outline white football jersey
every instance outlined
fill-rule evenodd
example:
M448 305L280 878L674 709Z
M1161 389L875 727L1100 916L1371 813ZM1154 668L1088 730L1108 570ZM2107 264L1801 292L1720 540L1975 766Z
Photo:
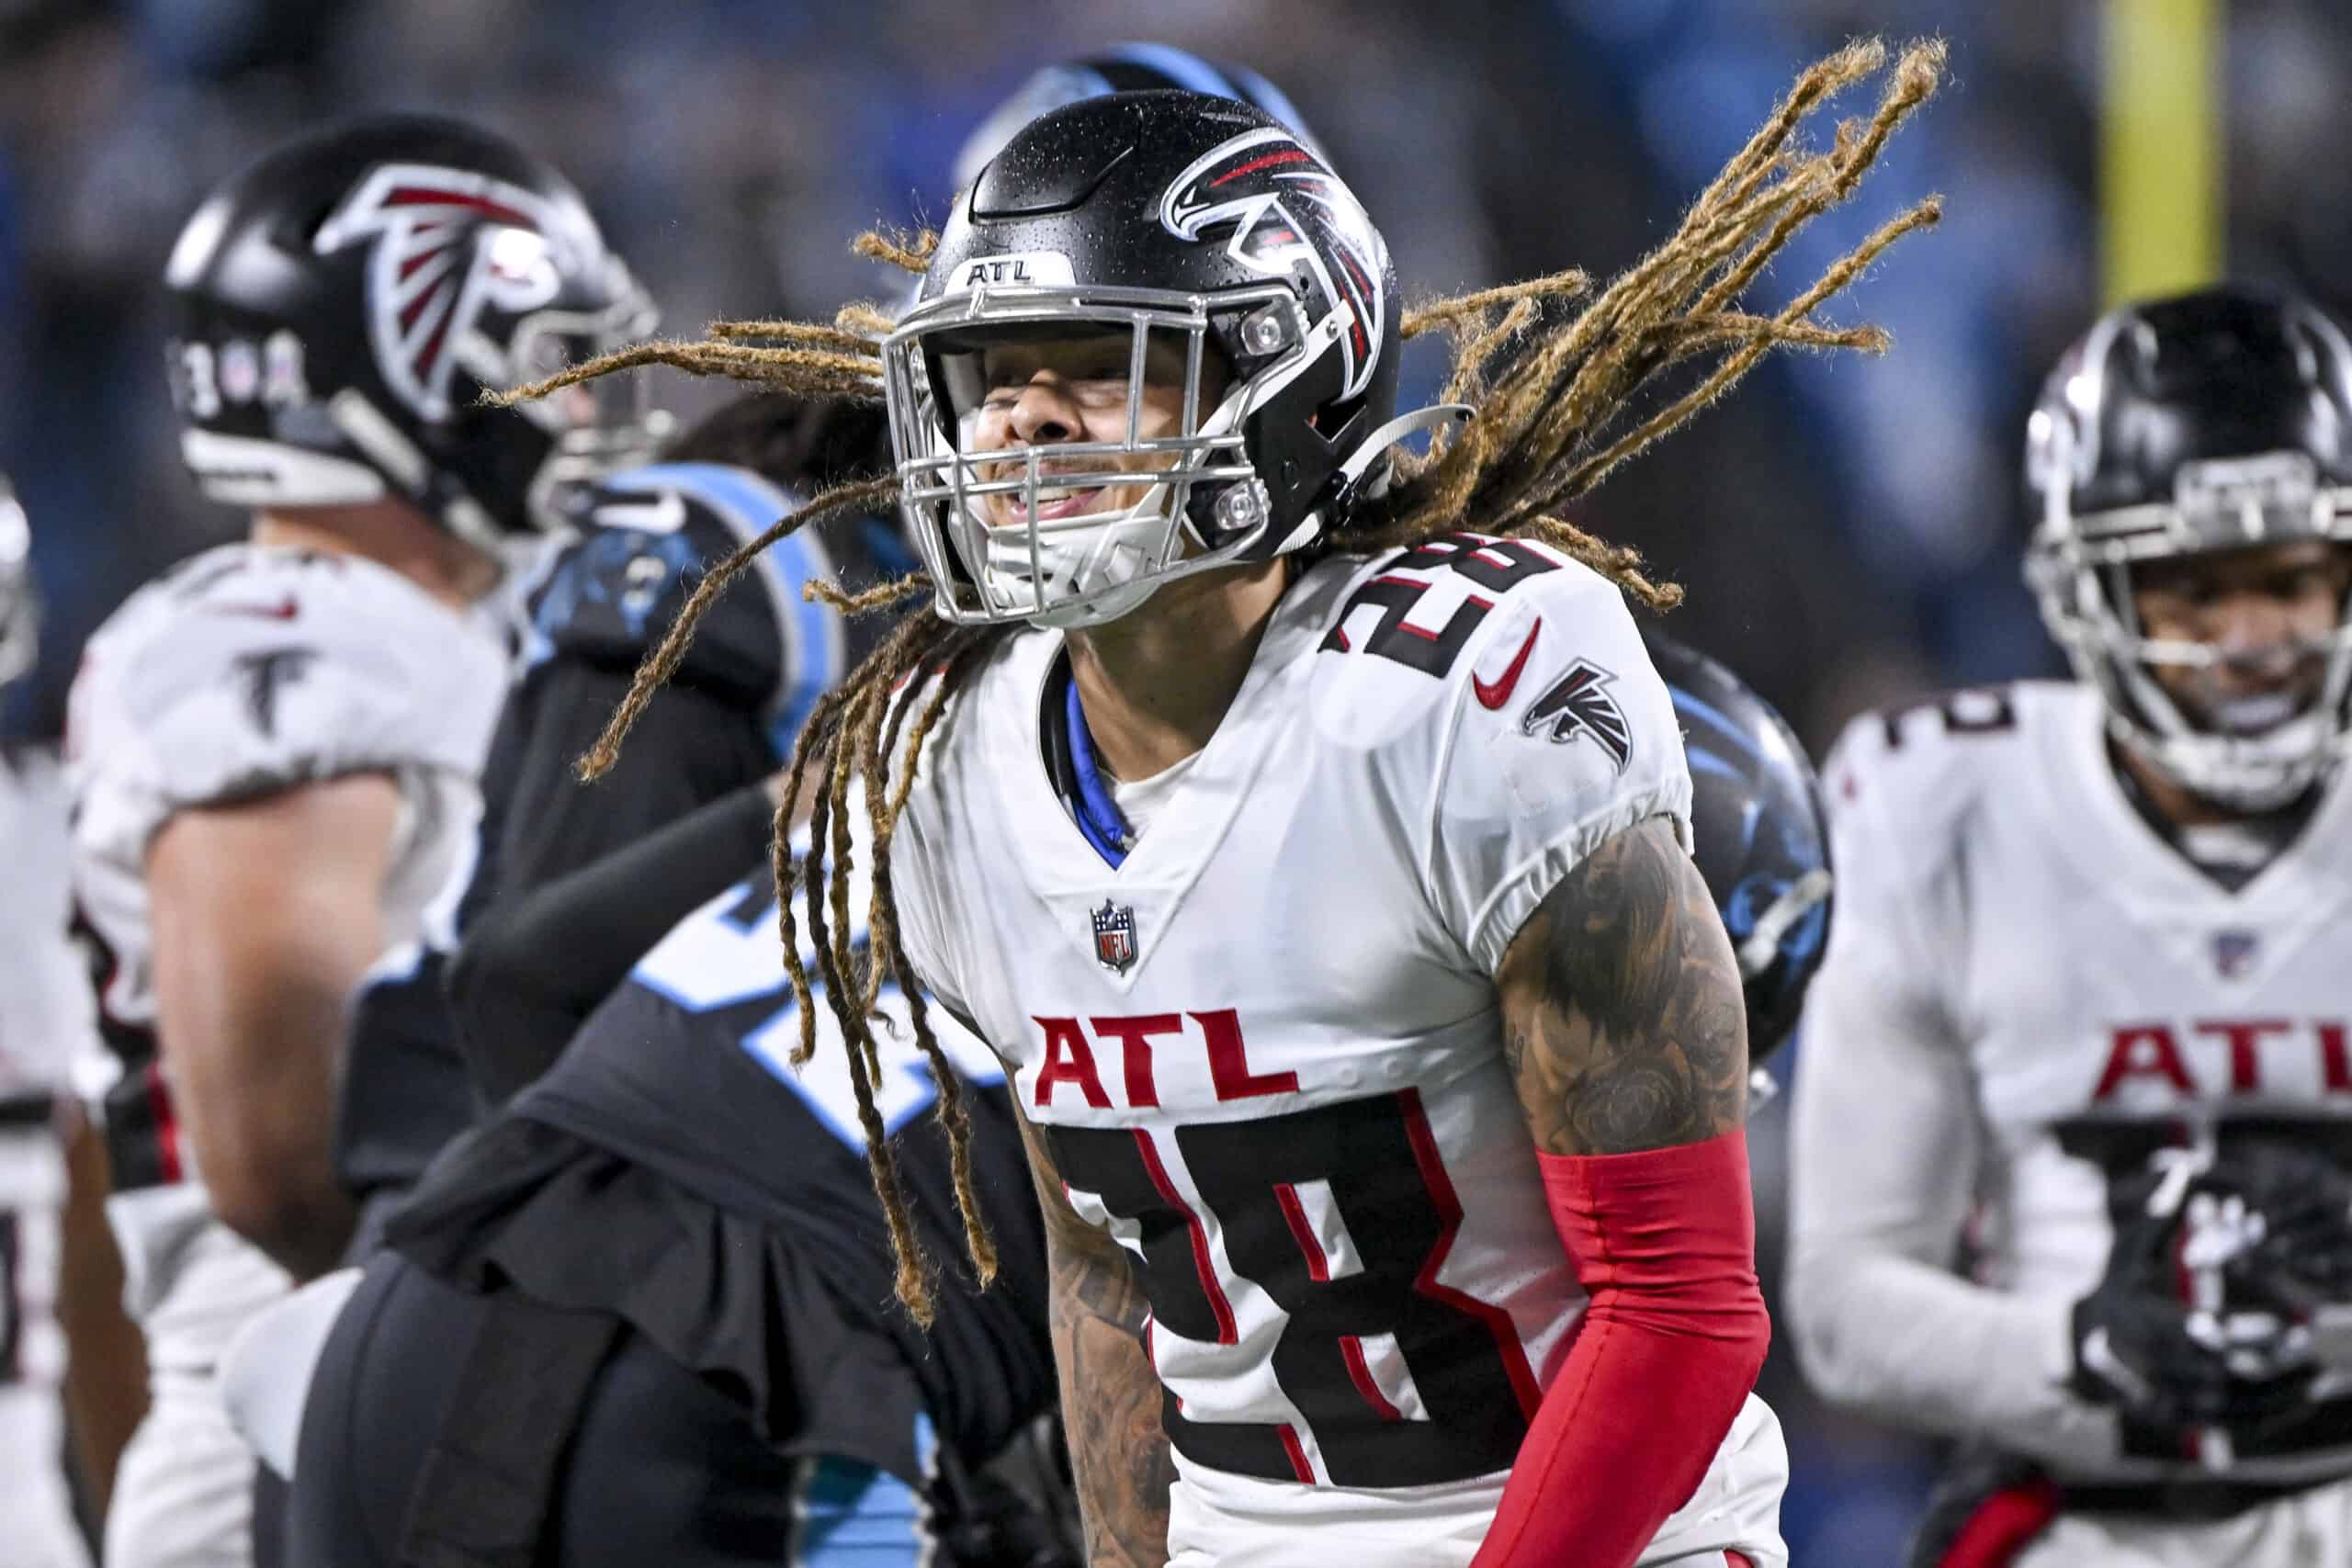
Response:
M51 1101L67 1091L71 1061L89 1038L91 1006L87 982L67 935L69 885L67 799L62 770L53 755L41 749L11 747L0 752L0 841L9 848L10 875L0 890L0 1517L23 1533L28 1562L43 1565L82 1562L61 1462L62 1425L59 1389L66 1351L53 1312L59 1258L59 1212L66 1190L62 1156L51 1123Z
M1668 816L1686 833L1691 787L1670 702L1615 586L1540 545L1464 537L1378 558L1334 558L1310 568L1282 601L1227 716L1114 870L1057 799L1042 754L1061 635L1026 630L1005 641L951 705L923 753L892 863L910 957L930 987L1003 1056L1021 1111L1042 1130L1077 1213L1106 1228L1137 1260L1152 1307L1148 1340L1182 1479L1178 1532L1227 1540L1237 1519L1293 1530L1319 1517L1374 1528L1382 1545L1356 1564L1468 1560L1584 1301L1545 1206L1531 1139L1505 1064L1494 974L1508 943L1544 897L1598 841L1648 817Z
M2109 758L2100 700L2085 685L2037 682L1969 693L1856 723L1826 768L1838 904L1829 953L1811 992L1796 1074L1790 1310L1809 1368L1828 1391L1937 1429L1980 1434L2080 1474L2148 1475L2198 1469L2281 1480L2352 1471L2352 1408L2324 1390L2309 1418L2195 1439L2140 1430L2068 1395L2072 1304L2101 1280L2110 1249L2109 1181L2148 1174L2152 1160L2193 1159L2250 1134L2352 1149L2352 783L2339 774L2294 842L2234 894L2199 871L2135 810ZM2183 1268L2184 1296L2220 1305L2219 1282ZM1965 1225L1980 1260L1978 1283L1951 1272Z
M382 901L388 942L409 941L425 909L472 855L480 803L477 777L506 686L509 654L494 613L453 611L394 571L361 558L238 543L195 556L134 595L89 640L70 701L68 760L74 796L74 879L79 919L100 964L99 1024L107 1047L82 1087L102 1101L116 1190L108 1210L124 1252L127 1304L156 1340L175 1340L153 1317L192 1260L220 1282L183 1303L192 1356L206 1359L255 1301L274 1294L283 1280L260 1254L213 1225L171 1104L170 1062L157 1058L144 856L152 838L176 811L249 799L356 772L385 772L400 784L403 807Z

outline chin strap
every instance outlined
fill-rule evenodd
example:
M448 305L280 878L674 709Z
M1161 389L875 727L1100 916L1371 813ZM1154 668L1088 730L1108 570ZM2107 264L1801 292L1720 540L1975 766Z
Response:
M1404 439L1425 429L1433 429L1451 421L1465 421L1476 412L1468 404L1435 404L1401 414L1374 429L1359 447L1338 468L1342 496L1354 490L1375 461ZM1378 494L1385 483L1367 493Z
M1434 404L1396 416L1374 429L1337 470L1333 502L1308 513L1272 553L1280 556L1306 547L1323 534L1326 516L1344 516L1354 501L1385 493L1389 478L1385 473L1367 484L1366 476L1375 463L1404 439L1425 429L1432 430L1449 422L1467 420L1476 412L1468 404Z

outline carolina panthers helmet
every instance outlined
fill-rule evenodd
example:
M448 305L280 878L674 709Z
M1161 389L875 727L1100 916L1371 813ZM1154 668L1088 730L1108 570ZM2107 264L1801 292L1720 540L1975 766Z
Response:
M1308 546L1344 513L1372 460L1419 419L1394 422L1399 339L1397 289L1386 246L1356 198L1299 136L1255 107L1192 92L1155 91L1091 98L1051 112L1021 130L956 201L915 302L883 344L886 393L906 518L935 586L937 613L958 623L1016 620L1067 626L1101 623L1128 613L1168 580ZM1128 420L1124 440L1057 445L1057 460L1147 459L1142 470L1040 474L1038 447L981 461L968 450L984 391L981 351L1009 339L1083 335L1091 331L1130 336ZM1177 434L1146 440L1139 431L1146 355L1160 333L1183 347L1185 409ZM1041 519L1039 489L1078 492L1148 483L1145 499L1123 510ZM991 528L974 502L1008 494L1020 498L1025 524ZM1213 355L1227 381L1216 407L1204 409L1203 368Z
M307 134L277 148L228 181L201 204L178 236L164 274L174 321L168 360L186 464L210 498L242 507L302 507L401 497L467 541L494 550L504 536L556 526L563 488L650 455L639 387L598 384L510 412L480 406L481 392L514 386L647 333L656 320L649 299L605 243L580 194L550 166L500 137L454 120L384 115Z
M0 475L0 686L15 681L33 665L38 647L40 607L30 568L30 534L26 513L6 475Z
M2199 795L2245 811L2272 808L2299 795L2345 748L2352 673L2352 628L2340 613L2336 629L2312 649L2325 660L2318 697L2304 710L2256 733L2221 733L2202 727L2168 696L2154 673L2157 666L2208 666L2222 656L2208 645L2148 637L2136 618L2129 570L2138 562L2226 552L2298 539L2352 540L2352 340L2318 307L2295 297L2226 286L2123 307L2104 316L2062 356L2029 421L2025 477L2038 516L2025 567L2046 624L2080 676L2105 698L2112 734L2161 772Z
M1042 115L1072 103L1120 92L1176 89L1238 100L1253 106L1298 135L1301 143L1329 166L1309 129L1287 96L1262 75L1245 67L1214 61L1168 45L1139 40L1112 44L1094 54L1046 65L1030 75L972 131L957 152L954 175L955 188L967 189L1014 133Z
M1745 989L1751 1066L1759 1065L1783 1043L1799 1018L1805 992L1824 958L1834 902L1826 818L1816 773L1792 730L1770 705L1720 663L1659 633L1648 632L1651 659L1668 684L1683 739L1693 787L1694 860L1714 897L1736 951Z

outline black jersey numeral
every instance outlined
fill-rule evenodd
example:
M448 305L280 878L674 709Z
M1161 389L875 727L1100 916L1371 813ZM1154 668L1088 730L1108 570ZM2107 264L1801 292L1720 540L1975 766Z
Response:
M1996 687L1963 689L1884 711L1879 716L1888 750L1901 749L1908 719L1923 712L1933 712L1940 718L1940 732L1951 736L1990 735L2012 731L2018 723L2014 705L2007 693Z
M1418 546L1392 563L1390 570L1363 585L1349 601L1320 646L1319 651L1351 651L1345 626L1360 606L1377 605L1384 613L1361 650L1436 677L1443 677L1493 606L1493 600L1477 593L1468 595L1441 628L1432 630L1410 624L1408 618L1432 583L1403 573L1452 570L1489 593L1502 595L1530 577L1557 570L1559 564L1519 540L1456 535Z
M1232 1295L1246 1283L1265 1292L1288 1317L1270 1355L1278 1383L1310 1431L1333 1484L1374 1487L1438 1484L1509 1468L1540 1395L1509 1314L1439 1282L1463 1214L1415 1089L1272 1117L1176 1128L1171 1135L1205 1212L1196 1212L1170 1181L1156 1135L1146 1130L1042 1127L1064 1180L1136 1229L1155 1327L1214 1345L1237 1343ZM1288 1426L1193 1419L1170 1393L1163 1414L1172 1442L1193 1461L1216 1469L1279 1481L1314 1480L1299 1436ZM1349 1248L1335 1263L1315 1234L1302 1193L1313 1192L1339 1213ZM1392 1342L1410 1378L1402 1410L1375 1374L1372 1360ZM1233 1278L1220 1277L1204 1223L1213 1215Z

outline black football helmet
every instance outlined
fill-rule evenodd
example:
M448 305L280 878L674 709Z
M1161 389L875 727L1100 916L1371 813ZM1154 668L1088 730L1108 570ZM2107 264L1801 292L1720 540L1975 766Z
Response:
M1116 93L1170 88L1248 102L1298 135L1301 142L1329 166L1302 116L1282 89L1255 71L1156 42L1129 41L1113 44L1087 55L1049 64L1032 73L977 126L957 152L953 178L956 190L967 188L1015 132L1042 115L1079 101Z
M1355 198L1298 135L1247 105L1202 94L1159 91L1099 96L1050 112L1020 130L956 202L915 303L884 344L886 389L907 522L936 586L936 610L948 619L1082 626L1116 618L1175 576L1303 548L1339 519L1375 457L1421 420L1393 421L1399 340L1397 289L1386 246ZM1091 331L1131 335L1126 439L1057 446L1052 456L1082 463L1144 456L1146 471L1056 473L1041 487L1038 447L981 463L967 449L984 389L980 351L1010 338L1081 336ZM1138 424L1147 354L1156 334L1172 334L1186 365L1182 424L1174 436L1142 439ZM1068 492L1148 483L1146 499L1125 510L1040 520L1040 488ZM972 502L1002 493L1021 497L1028 523L990 528ZM1212 354L1228 378L1216 407L1202 408L1203 365Z
M2046 624L2079 674L2105 698L2112 733L2159 770L2201 796L2244 810L2265 810L2295 798L2346 748L2352 675L2352 629L2344 617L2316 652L2326 661L2318 698L2306 709L2258 732L2222 734L2200 727L2168 697L2152 671L2156 665L2206 666L2222 656L2212 647L2147 637L2136 619L2129 572L2134 562L2224 552L2300 539L2352 540L2352 340L2319 307L2293 297L2227 285L2120 308L2104 316L2063 355L2029 422L2025 476L2038 518L2025 568Z
M0 686L14 681L32 667L38 649L40 606L30 565L31 536L26 513L6 475L0 475Z
M511 412L479 406L481 391L514 386L650 332L656 315L571 185L545 163L493 134L452 120L388 115L304 135L266 154L205 199L179 234L164 275L175 320L168 358L186 462L209 497L243 507L303 507L401 497L469 542L494 550L503 537L556 525L565 488L650 455L651 439L635 386L569 393Z
M1659 633L1645 634L1653 660L1668 685L1684 740L1693 787L1694 860L1718 906L1736 954L1744 984L1751 1066L1759 1065L1784 1043L1800 1015L1805 992L1826 953L1833 904L1827 823L1816 773L1794 733L1773 707L1721 664Z

